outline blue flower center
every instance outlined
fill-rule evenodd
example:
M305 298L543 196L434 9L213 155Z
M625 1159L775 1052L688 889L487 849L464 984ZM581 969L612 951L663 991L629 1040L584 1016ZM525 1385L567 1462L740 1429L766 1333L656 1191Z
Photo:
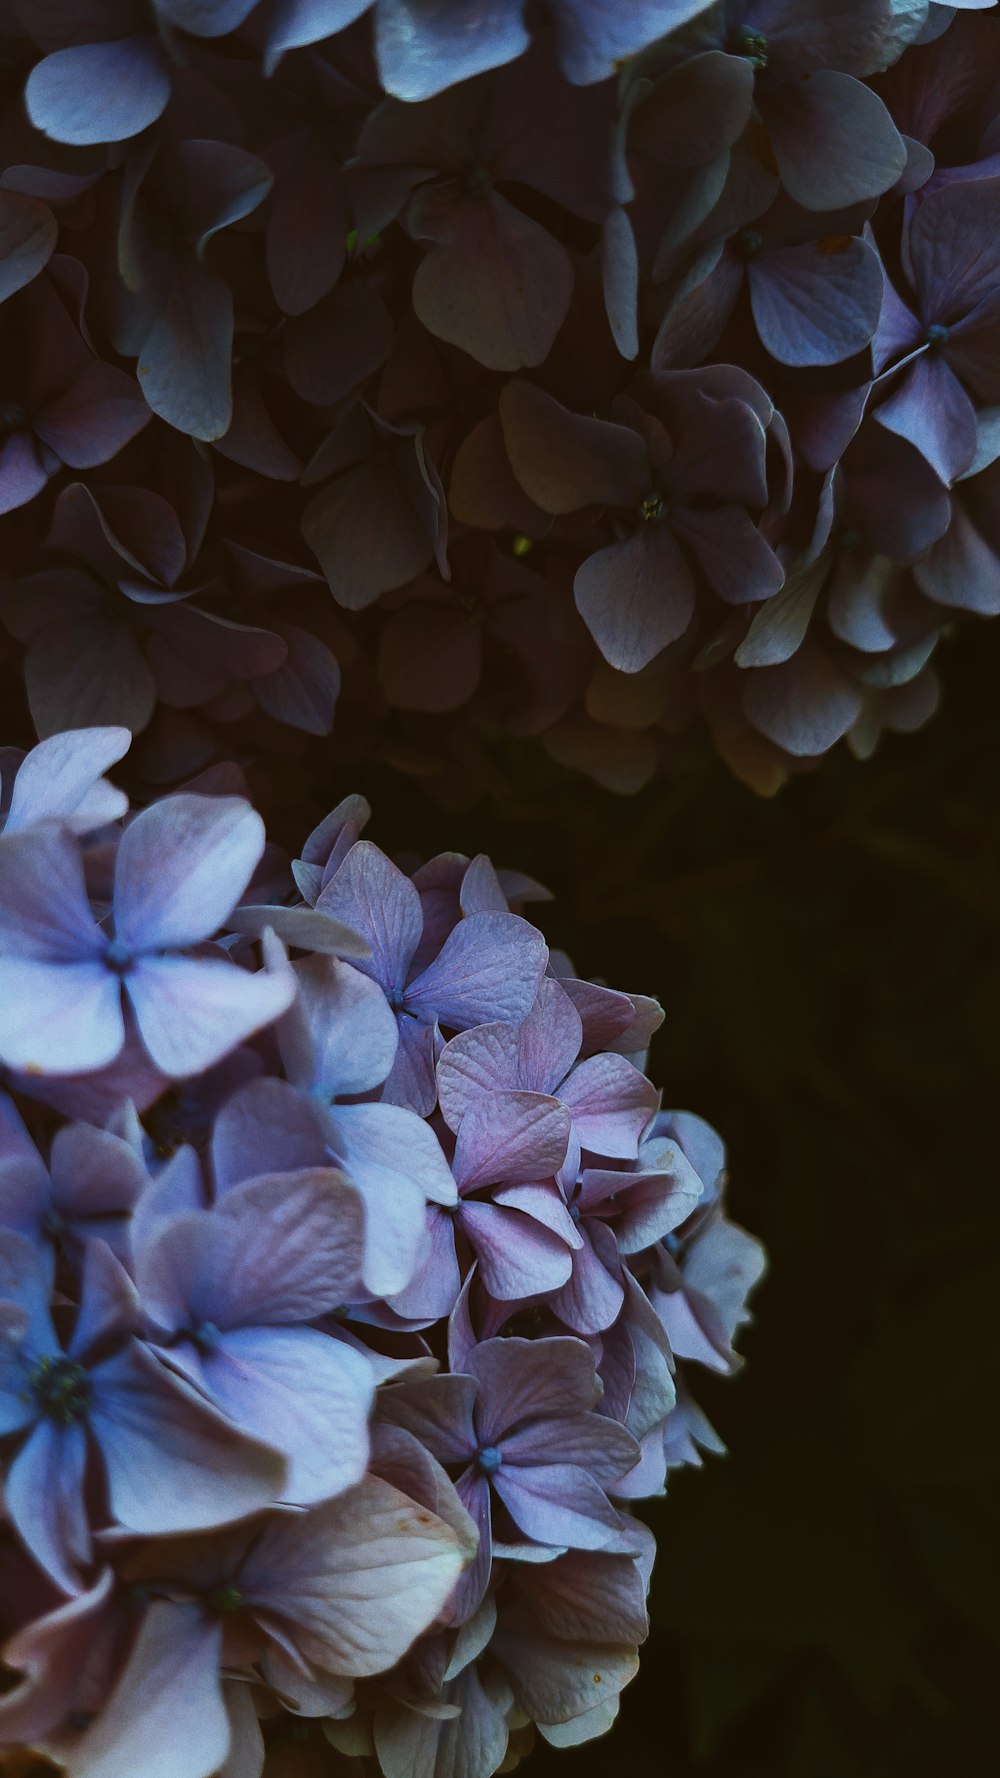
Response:
M752 258L760 251L763 245L763 236L758 230L746 229L740 233L738 240L739 248L744 258Z
M745 59L758 71L764 71L768 67L769 57L767 36L748 25L743 25L736 30L731 41L731 52Z
M949 328L943 324L933 323L926 328L925 339L926 343L932 348L938 348L944 345L949 337Z
M5 429L14 430L24 427L27 419L27 413L24 407L19 403L11 401L0 403L0 423Z
M61 1425L69 1425L85 1417L90 1404L90 1383L84 1368L78 1363L61 1355L41 1359L29 1374L27 1388L21 1398L35 1404L47 1418Z
M569 1214L571 1219L574 1224L578 1224L581 1219L581 1211L578 1204L574 1203L569 1205Z
M193 1342L201 1353L212 1353L217 1347L221 1338L220 1330L212 1321L204 1320L196 1327L192 1335Z
M654 490L646 494L640 502L640 516L644 522L653 522L661 518L664 513L664 503L659 493Z
M125 942L117 937L108 942L104 956L105 966L113 973L120 976L124 976L130 972L134 965L135 960L132 952Z
M493 184L492 176L488 168L482 163L476 163L467 170L465 177L465 184L468 191L473 194L481 194L491 189Z
M476 1465L482 1473L488 1476L495 1474L502 1464L502 1452L497 1446L484 1446L478 1452L476 1458Z
M42 1232L49 1240L56 1241L60 1240L66 1230L66 1221L56 1209L50 1209L43 1217L41 1223Z

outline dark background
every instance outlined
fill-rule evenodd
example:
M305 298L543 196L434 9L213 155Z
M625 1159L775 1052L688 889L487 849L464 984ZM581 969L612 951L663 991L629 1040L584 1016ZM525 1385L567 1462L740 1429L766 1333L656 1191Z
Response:
M996 625L970 631L945 648L943 711L919 736L892 739L864 766L843 752L764 803L713 766L691 781L624 800L546 773L536 754L503 762L509 794L470 814L446 814L391 776L352 774L377 806L371 836L426 854L431 844L482 850L540 876L558 895L540 922L583 973L661 996L667 1014L650 1069L669 1103L707 1115L730 1143L732 1213L768 1243L771 1273L754 1300L755 1326L741 1337L748 1364L736 1380L699 1376L699 1397L730 1448L730 1457L672 1476L668 1498L647 1511L661 1544L652 1593L653 1633L612 1737L566 1754L539 1748L530 1771L583 1778L647 1768L684 1778L962 1778L1000 1770L1000 1444L994 1434L1000 1379L1000 1093L1000 634Z

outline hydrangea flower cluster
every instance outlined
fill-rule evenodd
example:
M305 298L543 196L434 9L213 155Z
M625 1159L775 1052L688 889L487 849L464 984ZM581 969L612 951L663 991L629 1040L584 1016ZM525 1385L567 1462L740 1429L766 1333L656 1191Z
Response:
M0 140L0 537L0 675L43 738L75 726L128 726L150 794L219 759L296 758L300 780L322 781L328 751L401 763L453 801L484 789L496 760L527 738L556 761L626 791L712 751L766 793L841 741L867 755L884 729L913 729L934 711L936 643L958 623L998 615L1000 28L993 0L545 0L1 0L4 112Z
M569 1746L609 1727L644 1636L653 1539L631 1504L662 1491L668 1470L720 1445L689 1388L693 1366L735 1370L733 1342L764 1261L758 1243L724 1216L722 1142L697 1116L663 1110L643 1060L662 1013L656 1001L578 979L521 910L546 893L528 877L450 852L406 872L362 834L370 811L360 796L341 803L288 862L230 776L206 775L135 813L104 775L129 747L127 730L95 727L49 737L14 765L0 845L0 1275L1 1658L11 1680L0 1701L0 1747L38 1749L74 1777L259 1778L276 1725L320 1723L331 1754L388 1778L507 1771L540 1735Z

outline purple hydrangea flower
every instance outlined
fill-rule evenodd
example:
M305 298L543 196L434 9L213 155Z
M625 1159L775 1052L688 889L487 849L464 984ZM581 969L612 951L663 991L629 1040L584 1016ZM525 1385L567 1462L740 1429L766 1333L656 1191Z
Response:
M378 983L396 1019L399 1047L383 1088L383 1098L426 1114L436 1099L434 1068L441 1044L440 1027L461 1030L497 1017L518 1023L531 1007L548 955L540 935L518 916L508 913L474 913L457 922L433 957L417 967L414 962L425 924L418 890L375 845L359 840L326 885L316 903L317 910L335 917L363 937L371 947L371 961L351 965Z
M83 1122L63 1125L54 1135L46 1165L10 1102L0 1137L0 1227L26 1237L52 1262L61 1250L79 1261L85 1242L98 1236L122 1261L127 1261L130 1243L129 1228L131 1214L148 1182L147 1170L132 1144L122 1136Z
M806 10L791 0L720 0L692 25L689 41L692 48L719 50L745 61L753 73L754 102L785 190L794 201L816 211L832 210L879 195L894 185L905 165L906 150L883 102L858 78L876 68L892 10L887 0L816 0Z
M521 1543L588 1549L629 1550L629 1530L604 1491L633 1466L639 1450L624 1428L592 1413L595 1394L593 1359L585 1343L569 1339L529 1341L511 1338L486 1342L466 1354L463 1374L401 1384L381 1399L381 1411L392 1423L413 1432L440 1462L458 1468L457 1491L480 1533L477 1559L461 1581L451 1609L458 1621L475 1611L488 1583L495 1539L502 1541L504 1552L517 1557ZM510 1530L495 1530L494 1512Z
M50 1269L34 1247L15 1234L0 1235L2 1345L0 1403L4 1433L19 1437L4 1483L6 1509L22 1540L39 1563L66 1592L77 1591L79 1573L94 1557L85 1491L93 1451L98 1452L112 1520L138 1533L195 1530L244 1518L282 1495L285 1465L274 1449L246 1436L188 1385L166 1371L135 1337L135 1299L128 1279L103 1242L91 1242L86 1250L81 1301L73 1334L64 1350L49 1314Z
M516 1028L509 1023L483 1024L450 1040L438 1061L437 1082L442 1113L451 1128L460 1132L463 1116L481 1093L510 1091L553 1096L570 1114L572 1134L578 1148L602 1156L628 1160L636 1158L640 1136L659 1104L650 1082L621 1055L603 1053L578 1062L583 1040L583 1023L570 998L555 979L544 978L532 1009Z
M152 1059L166 1074L183 1075L205 1068L288 1007L295 986L284 973L247 973L220 954L191 955L223 922L245 886L264 846L263 824L244 801L186 795L156 805L137 816L118 842L109 929L96 920L87 896L79 843L62 829L41 829L5 837L0 848L0 1054L9 1065L44 1073L70 1073L102 1068L119 1054L125 1039L124 1000Z
M475 1098L463 1118L456 1141L452 1169L459 1196L455 1206L429 1207L423 1261L407 1290L393 1297L393 1307L408 1317L447 1316L458 1297L462 1277L461 1250L465 1244L476 1257L479 1276L488 1294L504 1303L559 1289L570 1277L573 1251L581 1241L555 1181L565 1159L572 1129L567 1111L551 1098L533 1093L483 1093Z
M993 248L1000 211L1000 178L992 177L950 185L919 199L905 234L903 265L915 293L916 312L892 291L888 292L873 357L881 382L889 379L888 392L874 410L879 424L912 442L948 485L972 465L978 442L975 398L982 402L1000 402L1000 376L996 354L997 319L1000 314L1000 259Z
M7 1698L3 1732L20 1727L73 1771L110 1774L117 1762L150 1759L150 1733L164 1766L189 1778L238 1757L259 1774L265 1752L247 1681L262 1682L306 1716L349 1708L354 1680L392 1665L439 1610L466 1558L471 1530L460 1509L446 1520L376 1476L368 1476L358 1487L306 1514L272 1516L231 1534L155 1541L139 1547L126 1563L121 1591L111 1590L109 1573L69 1607L57 1608L7 1645L14 1666L26 1669L23 1684ZM104 1692L93 1695L93 1667L104 1668ZM138 1613L128 1596L145 1601Z
M394 169L403 226L414 239L428 245L413 280L413 309L432 334L461 348L489 369L512 371L545 360L568 309L574 278L572 261L565 247L506 194L527 189L555 201L563 211L598 222L607 209L604 143L610 126L608 94L600 89L579 94L559 80L543 55L535 54L472 87L462 85L419 107L391 100L375 111L362 130L357 163L360 173L379 168ZM579 146L570 160L562 150L567 138Z
M782 586L783 570L750 513L767 506L766 431L774 410L763 391L744 373L722 366L712 372L647 374L631 396L622 396L610 421L570 413L541 390L525 383L508 384L500 401L505 440L514 473L533 501L555 515L596 507L609 508L619 537L584 560L573 581L577 604L604 657L619 670L635 674L687 630L695 613L699 572L722 598L737 604L766 600Z
M382 1085L393 1065L398 1039L392 1014L376 984L349 965L317 956L295 965L296 1001L278 1029L278 1041L290 1084L268 1081L249 1086L226 1107L216 1126L213 1143L217 1173L227 1178L246 1176L248 1156L272 1166L336 1164L355 1184L364 1207L366 1237L361 1272L366 1287L381 1295L393 1295L412 1278L423 1236L425 1202L453 1206L457 1190L435 1132L408 1107L359 1098Z
M151 1344L165 1362L252 1437L278 1447L289 1465L284 1498L300 1506L329 1498L362 1480L368 1455L367 1421L374 1388L372 1372L360 1354L307 1324L357 1294L363 1247L362 1209L352 1188L332 1169L314 1169L229 1182L213 1208L167 1208L152 1221L147 1213L135 1258L135 1276Z

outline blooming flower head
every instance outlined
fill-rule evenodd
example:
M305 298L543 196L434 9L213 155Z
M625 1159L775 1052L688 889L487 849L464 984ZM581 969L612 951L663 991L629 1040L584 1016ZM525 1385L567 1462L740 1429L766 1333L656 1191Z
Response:
M266 1755L262 1719L320 1719L333 1748L362 1749L391 1778L413 1757L468 1757L477 1778L491 1778L528 1721L557 1746L610 1727L644 1633L652 1541L630 1504L662 1489L668 1467L714 1444L685 1378L695 1364L735 1368L732 1342L760 1267L757 1245L722 1216L722 1145L696 1117L664 1113L640 1062L662 1013L654 1000L578 980L521 913L544 890L485 858L445 852L407 873L360 834L370 809L349 797L309 836L293 875L259 870L263 826L242 798L185 791L124 820L108 786L91 787L111 743L87 734L75 778L51 742L53 788L35 820L0 838L6 945L12 1092L0 1100L0 1475L18 1566L18 1602L3 1661L18 1678L0 1702L0 1738L47 1753L78 1778L109 1778L135 1760L162 1712L156 1757L164 1778L198 1778L233 1761L258 1778ZM97 1046L112 1008L160 1065L161 1102L126 1097L139 1075ZM53 1076L28 1074L18 1035L65 1007ZM205 985L225 977L273 999L215 998L206 1014ZM45 1094L80 1093L82 1112L68 1120ZM42 1099L30 1102L17 1082L42 1080ZM42 985L31 1005L16 970Z

